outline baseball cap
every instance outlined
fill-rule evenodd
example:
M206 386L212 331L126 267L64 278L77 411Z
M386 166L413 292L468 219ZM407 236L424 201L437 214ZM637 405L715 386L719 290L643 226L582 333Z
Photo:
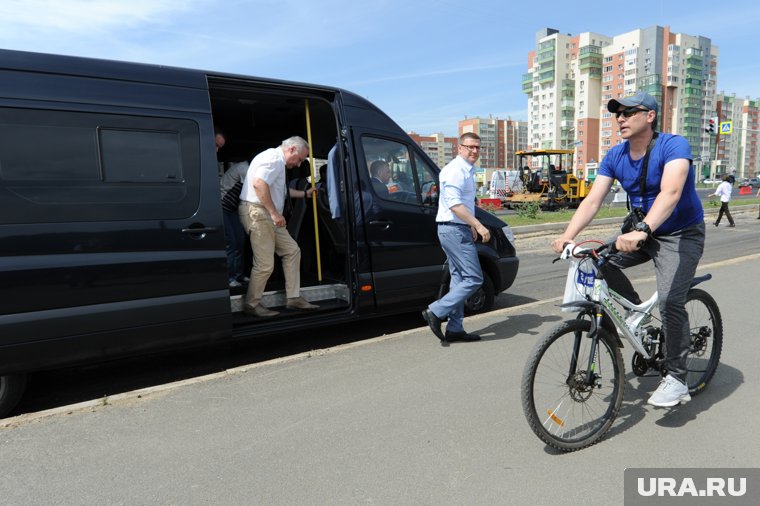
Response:
M620 106L629 107L638 106L642 106L650 110L657 111L657 101L650 95L642 91L638 91L636 94L620 99L610 99L607 105L608 111L612 113L616 112Z

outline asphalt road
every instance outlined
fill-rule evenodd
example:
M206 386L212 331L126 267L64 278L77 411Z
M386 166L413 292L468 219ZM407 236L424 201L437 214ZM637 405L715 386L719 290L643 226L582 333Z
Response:
M736 229L709 227L707 254L699 270L715 276L702 286L717 299L723 318L725 340L719 370L706 391L685 405L671 410L648 407L645 401L658 382L656 377L637 378L628 372L623 406L616 422L602 443L569 455L548 449L531 432L522 414L519 383L525 361L536 340L568 315L557 311L559 295L469 318L468 329L482 333L483 341L441 347L428 329L420 326L387 336L253 365L143 393L108 399L107 404L68 409L52 416L23 418L0 430L0 459L5 467L0 479L0 496L4 505L201 504L559 504L623 504L623 475L625 468L760 468L753 421L760 405L756 387L760 378L754 281L760 278L759 221L749 214L738 217ZM510 292L528 299L541 297L524 286ZM637 284L645 293L654 288L644 271ZM627 369L630 362L630 349L623 349ZM537 247L538 271L545 262Z
M318 328L308 333L302 332L269 336L242 342L145 357L118 360L102 364L43 372L31 375L26 393L17 411L18 414L31 414L72 404L108 397L135 390L211 374L240 366L288 356L312 350L328 348L420 327L423 323L416 311L412 313L357 323ZM521 262L519 274L513 286L496 298L495 309L512 308L556 297L564 287L566 266L551 263L554 257L547 246L554 231L524 232L517 229L516 233L518 253ZM760 220L756 220L756 207L735 210L738 226L734 229L709 227L706 249L702 264L723 260L729 255L742 256L760 251ZM616 231L615 224L590 228L583 238L608 238ZM651 266L642 266L628 272L633 279L649 277Z

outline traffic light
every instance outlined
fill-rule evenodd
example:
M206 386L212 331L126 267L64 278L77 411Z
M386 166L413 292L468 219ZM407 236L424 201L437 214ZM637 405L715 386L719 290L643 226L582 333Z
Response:
M705 129L706 132L710 134L715 134L717 130L717 126L718 120L716 117L710 117L708 121L707 127Z

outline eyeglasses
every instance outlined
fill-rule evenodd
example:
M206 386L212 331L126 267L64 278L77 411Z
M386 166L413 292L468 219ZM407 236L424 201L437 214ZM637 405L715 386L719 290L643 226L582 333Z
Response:
M631 107L621 110L619 110L615 113L615 117L618 118L622 115L626 118L630 118L639 112L648 112L650 109L643 109L635 107Z
M460 144L461 147L465 148L470 151L474 151L482 149L480 145L468 145Z

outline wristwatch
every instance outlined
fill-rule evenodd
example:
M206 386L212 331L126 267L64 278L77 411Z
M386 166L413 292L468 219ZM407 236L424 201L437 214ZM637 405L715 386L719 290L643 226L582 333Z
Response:
M642 221L637 223L634 227L634 231L639 231L647 233L647 237L651 237L652 233L652 231L648 224Z

